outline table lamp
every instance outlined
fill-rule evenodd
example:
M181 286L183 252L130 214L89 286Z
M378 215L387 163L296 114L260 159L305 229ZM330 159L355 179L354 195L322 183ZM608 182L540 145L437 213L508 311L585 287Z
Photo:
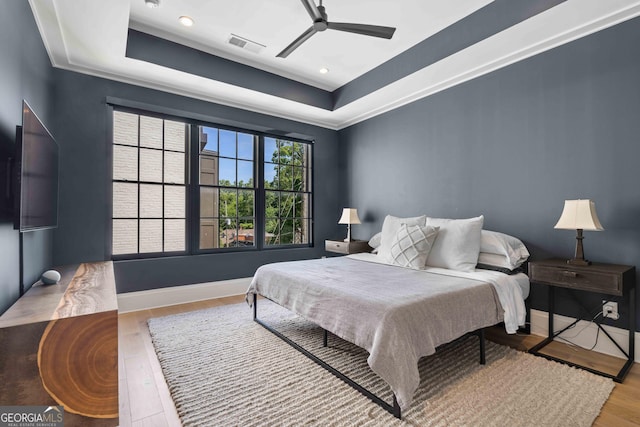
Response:
M352 242L350 228L351 230L351 224L360 224L361 222L359 218L357 213L357 209L353 208L343 208L342 216L340 218L338 222L340 224L347 224L347 237L343 240L346 242Z
M584 259L583 242L583 230L598 231L604 230L597 216L594 202L588 199L579 199L577 200L565 200L564 208L560 218L554 228L557 229L568 229L577 230L575 255L574 258L567 261L568 264L582 266L591 265L590 261Z

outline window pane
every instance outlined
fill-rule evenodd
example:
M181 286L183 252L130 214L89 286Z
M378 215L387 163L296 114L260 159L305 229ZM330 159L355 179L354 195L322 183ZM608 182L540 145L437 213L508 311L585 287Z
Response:
M138 181L138 150L137 148L114 145L113 148L113 179L115 180Z
M159 149L163 149L163 119L145 116L140 116L140 146Z
M138 115L119 111L114 111L113 118L113 143L125 145L138 146Z
M273 218L267 218L265 226L266 233L265 234L265 245L276 245L280 243L279 236L279 228L280 220Z
M254 136L250 134L238 133L238 158L248 160L253 160L254 156Z
M280 244L293 244L293 223L294 223L293 219L284 219L286 220L280 219L280 227L279 231L280 237Z
M200 187L200 214L201 218L213 218L219 216L218 207L218 188Z
M293 167L292 171L293 177L293 191L305 191L307 190L306 186L305 171L302 167Z
M238 190L238 201L237 203L238 207L238 217L254 217L254 191L244 190Z
M296 195L297 200L296 209L296 216L302 218L311 218L311 210L310 201L311 199L309 194L305 193L301 193Z
M224 130L220 130L219 135L219 144L220 156L227 157L236 158L236 132Z
M162 151L147 149L140 149L140 181L153 182L162 182Z
M183 251L186 249L185 234L185 219L169 219L164 221L164 252Z
M292 218L294 215L294 203L295 199L293 194L289 193L282 193L280 197L280 209L279 216L282 220L282 218Z
M204 185L218 185L218 172L217 174L218 166L218 157L201 154L200 159L200 183Z
M293 142L293 156L292 163L297 166L303 166L305 165L305 161L306 155L305 157L306 144L303 144L295 142L294 144Z
M278 179L279 188L283 190L289 190L293 189L293 179L292 181L293 175L292 166L286 165L280 165L278 168L278 174L277 181Z
M140 184L140 218L162 218L162 185L144 184Z
M144 220L140 220L140 246L139 253L147 253L162 252L162 219L148 219Z
M293 143L289 141L280 141L280 145L279 156L280 156L279 161L280 164L292 164L293 147Z
M277 170L278 166L274 164L270 163L265 163L264 168L264 187L270 189L277 189L278 187L277 174Z
M185 188L182 186L164 186L164 218L185 218Z
M185 152L186 130L186 124L181 122L177 122L168 120L165 120L164 123L165 128L164 133L164 149L169 150L181 152Z
M185 153L165 152L164 155L164 182L167 183L183 184L185 181Z
M234 189L220 189L220 200L219 204L222 217L231 217L235 218L237 216L236 203L237 191Z
M115 255L119 254L138 253L138 248L137 244L138 240L138 221L134 219L132 220L114 219L112 225L112 253Z
M237 226L235 218L220 218L221 239L220 243L221 247L231 247L236 246L237 230Z
M265 216L268 218L277 218L279 211L279 192L267 191L265 194Z
M253 166L253 162L238 160L238 187L253 187L253 172L254 168Z
M299 244L305 244L309 243L308 239L309 231L308 225L310 221L303 219L296 219L294 222L295 232L294 239L294 243Z
M135 183L127 183L113 182L113 218L137 218L138 214L138 185Z
M218 154L218 129L214 128L206 127L199 127L200 131L200 147L201 151L206 152L210 154Z
M219 158L219 185L226 186L236 186L236 159L231 159Z
M200 225L200 249L205 249L220 248L220 239L219 222L218 218L201 218Z
M276 140L273 138L266 137L264 140L264 162L278 163L278 148Z
M170 251L184 251L186 247L186 231L185 227L186 199L185 173L186 169L186 144L189 130L185 123L136 114L114 111L113 168L113 235L112 254L117 255L142 253L146 254L163 252L167 243ZM124 183L119 181L131 181L133 184ZM173 185L163 185L163 181ZM166 218L177 218L170 221ZM128 146L119 145L119 142Z
M240 220L239 225L238 237L237 242L237 246L242 247L250 247L255 245L254 226L254 221L246 219L247 220Z

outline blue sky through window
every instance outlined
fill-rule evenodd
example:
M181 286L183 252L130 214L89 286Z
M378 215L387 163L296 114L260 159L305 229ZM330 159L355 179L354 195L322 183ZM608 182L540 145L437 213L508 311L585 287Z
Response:
M255 136L250 134L209 127L202 127L203 133L207 135L207 142L203 148L205 150L215 152L221 157L218 164L220 181L229 181L230 185L235 185L241 181L246 186L253 177L254 169L252 160L254 159ZM237 164L237 173L236 170L236 158L241 159Z

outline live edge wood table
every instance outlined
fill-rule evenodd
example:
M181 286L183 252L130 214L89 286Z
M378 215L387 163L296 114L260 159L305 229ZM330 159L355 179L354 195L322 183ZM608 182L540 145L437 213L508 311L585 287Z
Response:
M635 348L635 266L596 263L586 266L569 265L564 259L552 259L542 261L532 262L528 264L529 277L532 282L548 285L549 314L548 321L548 337L543 341L529 350L528 352L553 360L569 364L612 379L621 383L634 362ZM556 286L573 290L592 292L606 295L623 296L627 299L629 320L628 331L629 339L628 352L625 352L609 333L596 321L598 327L616 346L626 357L626 362L617 375L613 375L588 367L566 361L540 352L541 349L554 340L554 338L579 321L555 333L554 332L555 290Z
M118 426L118 318L116 292L112 262L97 262L59 268L62 277L59 283L54 285L35 284L11 307L0 318L0 405L11 405L64 406L64 423L65 427L78 426Z

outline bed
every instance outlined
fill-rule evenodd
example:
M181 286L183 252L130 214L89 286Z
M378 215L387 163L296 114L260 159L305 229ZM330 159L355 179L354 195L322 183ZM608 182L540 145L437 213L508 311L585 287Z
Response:
M460 271L446 268L425 266L418 269L410 267L390 264L386 258L379 255L365 253L339 257L268 264L257 269L247 293L247 300L254 305L254 318L258 321L256 313L257 295L264 297L316 324L325 330L368 351L369 355L367 361L371 369L389 385L394 395L393 405L382 403L349 382L348 378L341 378L378 403L397 417L411 405L414 393L419 385L418 359L436 352L437 347L464 335L503 322L508 333L514 333L525 321L526 311L524 301L529 292L529 279L524 273L510 274L487 270ZM263 321L258 322L271 330Z

